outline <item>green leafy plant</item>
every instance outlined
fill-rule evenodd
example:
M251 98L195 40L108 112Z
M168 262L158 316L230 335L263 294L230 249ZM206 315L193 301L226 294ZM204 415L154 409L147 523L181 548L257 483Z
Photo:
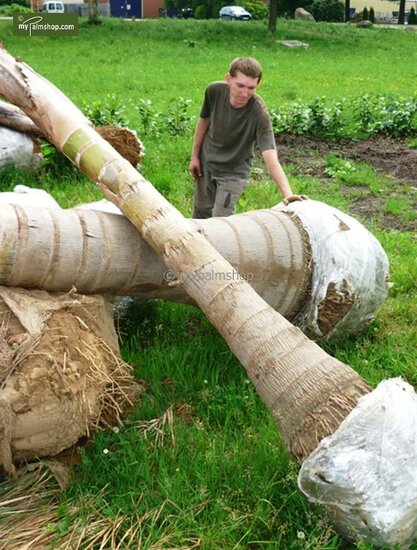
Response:
M417 131L417 97L406 98L393 96L371 96L366 94L358 98L343 98L339 101L329 103L323 96L306 103L296 101L270 111L274 131L279 134L286 132L298 135L335 140L342 138L356 139L369 137L380 133L394 138L411 135Z
M135 107L137 112L139 116L139 130L141 135L148 136L158 137L161 132L161 113L155 110L151 101L151 100L140 99Z
M116 125L127 127L129 123L125 116L126 107L122 104L115 94L109 94L103 98L105 99L99 99L95 100L90 103L83 101L83 112L95 126Z
M411 134L417 130L417 98L406 98L380 95L372 97L367 94L353 101L352 108L358 133L367 136L373 135L381 133L394 138Z
M165 120L168 132L172 135L177 135L187 133L192 130L192 124L193 118L189 115L188 110L192 100L185 99L182 97L177 98L169 105L167 114Z
M357 173L357 169L352 161L341 158L334 155L328 155L327 159L327 166L324 171L328 175L341 181L347 181L353 173Z

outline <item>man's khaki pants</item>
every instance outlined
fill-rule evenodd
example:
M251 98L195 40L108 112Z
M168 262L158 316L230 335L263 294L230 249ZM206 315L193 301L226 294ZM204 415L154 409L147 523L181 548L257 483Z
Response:
M209 169L203 167L203 175L197 179L195 189L193 218L205 219L212 217L224 217L232 215L237 201L243 192L248 182L247 179L237 177L229 176L222 177L214 176L207 170Z

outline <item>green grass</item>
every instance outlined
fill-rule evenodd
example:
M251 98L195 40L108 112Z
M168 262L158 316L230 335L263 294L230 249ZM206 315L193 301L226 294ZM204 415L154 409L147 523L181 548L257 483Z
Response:
M138 526L137 540L141 548L189 548L198 546L205 549L329 549L371 548L364 543L350 544L342 540L315 509L310 507L296 489L297 466L289 459L273 423L235 357L202 313L194 307L157 302L142 307L124 339L123 356L134 366L137 377L146 381L148 389L122 429L101 432L81 450L81 462L74 468L71 486L61 497L56 523L50 526L58 535L70 529L75 517L84 518L93 507L90 496L95 494L94 508L107 518L126 515L124 527ZM295 98L306 100L325 94L331 99L391 91L408 95L417 92L416 81L412 80L417 60L414 34L382 29L361 29L334 25L279 21L277 36L267 37L263 23L227 25L217 21L146 21L137 23L109 21L94 29L82 23L79 36L68 38L19 38L12 35L9 23L0 20L0 34L7 49L21 57L60 87L79 105L116 93L134 129L138 119L134 107L140 98L149 99L161 110L178 95L193 100L192 113L196 117L205 83L222 78L233 55L254 54L264 65L265 75L260 92L271 107ZM386 377L401 376L416 386L417 373L417 239L412 231L392 231L377 219L364 221L388 251L393 288L376 321L355 337L323 345L325 349L357 370L373 386ZM375 173L369 165L328 158L327 163L333 172L325 182L298 174L295 166L285 166L294 189L347 211L365 194L380 198L385 214L413 219L412 188L396 189L394 182ZM193 184L186 170L193 136L171 137L164 135L144 141L147 149L142 171L185 215L191 214ZM59 169L31 177L13 169L0 173L0 190L9 190L18 182L47 189L64 207L101 197L93 184L71 171ZM237 207L240 211L272 206L281 199L257 161L251 184ZM287 50L276 42L282 38L307 40L309 49Z
M364 93L398 93L408 96L417 92L417 83L412 77L417 60L414 34L387 29L365 29L320 23L313 26L301 21L279 21L277 35L268 37L264 22L238 23L231 26L219 21L172 20L131 22L113 20L95 28L81 22L78 35L71 37L18 37L12 35L11 22L0 21L0 35L6 48L14 55L19 56L55 83L79 105L83 99L90 101L110 93L116 93L124 103L139 98L149 98L158 106L165 106L171 99L182 96L193 100L196 114L200 105L202 89L209 80L222 79L232 58L239 55L255 55L264 66L265 77L259 90L271 108L293 99L309 100L322 95L335 99L346 96L359 96ZM311 45L306 49L287 49L277 42L283 38L304 40Z

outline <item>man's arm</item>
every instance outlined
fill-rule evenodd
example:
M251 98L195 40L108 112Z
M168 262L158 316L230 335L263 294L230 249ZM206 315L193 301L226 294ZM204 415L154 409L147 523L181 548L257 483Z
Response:
M189 171L194 178L198 178L202 175L200 159L200 153L202 144L207 131L210 124L210 118L203 118L199 117L196 125L194 137L193 145L189 167Z
M290 185L277 156L277 151L274 149L270 149L262 152L265 163L270 174L278 186L284 198L283 201L286 205L291 202L308 199L307 195L293 195Z

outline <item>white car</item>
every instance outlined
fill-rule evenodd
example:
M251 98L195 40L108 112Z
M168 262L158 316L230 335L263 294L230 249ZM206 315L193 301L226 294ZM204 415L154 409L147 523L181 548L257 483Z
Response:
M244 20L248 21L252 19L252 15L246 10L240 6L226 6L220 9L219 15L220 19L225 20Z
M41 9L41 12L46 13L64 13L65 11L63 2L59 1L48 1L46 2L45 2Z

